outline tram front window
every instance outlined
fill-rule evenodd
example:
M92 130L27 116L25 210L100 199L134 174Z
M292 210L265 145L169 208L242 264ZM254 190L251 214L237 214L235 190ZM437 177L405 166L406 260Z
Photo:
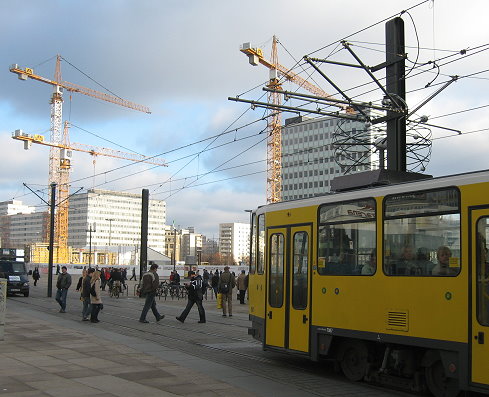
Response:
M460 271L460 224L459 191L453 187L445 190L435 191L406 193L399 195L386 196L384 207L384 270L387 275L398 276L457 276Z

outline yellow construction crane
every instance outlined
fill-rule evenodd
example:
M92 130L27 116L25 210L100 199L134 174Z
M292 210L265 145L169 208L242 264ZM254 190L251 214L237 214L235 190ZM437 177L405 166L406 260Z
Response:
M245 43L240 47L240 51L248 56L250 64L254 66L261 64L270 69L270 77L267 85L272 91L268 95L268 103L275 105L281 105L281 95L275 91L282 90L279 76L283 76L285 79L294 83L317 96L327 99L332 99L331 95L321 89L287 68L278 63L278 55L277 48L278 38L273 35L271 60L264 59L262 48L252 47L250 43ZM268 122L267 164L267 201L268 203L281 201L281 130L281 111L274 109L272 116ZM334 104L332 105L347 110L347 106L343 104Z
M56 182L57 188L56 203L58 208L55 220L55 243L59 245L57 262L64 262L68 260L67 240L68 236L68 208L69 186L69 164L62 157L62 153L66 153L66 149L61 146L69 144L68 130L67 126L62 132L62 114L63 90L65 89L70 92L75 92L146 113L151 113L148 107L125 100L121 98L61 80L61 56L57 54L54 78L53 80L35 74L32 68L22 68L15 64L10 67L11 72L17 74L20 80L33 79L53 86L53 93L51 99L51 133L50 142L54 145L51 145L49 163L49 185Z
M16 130L12 135L13 139L19 140L24 142L24 149L30 149L32 143L39 144L51 147L55 147L61 149L62 165L69 165L73 154L69 151L77 151L87 153L94 156L103 156L110 157L161 166L167 166L166 162L163 159L145 156L140 154L125 152L117 150L79 143L72 142L68 144L51 142L47 141L43 135L37 134L28 134L23 132L23 130ZM65 129L69 127L69 123L65 120Z

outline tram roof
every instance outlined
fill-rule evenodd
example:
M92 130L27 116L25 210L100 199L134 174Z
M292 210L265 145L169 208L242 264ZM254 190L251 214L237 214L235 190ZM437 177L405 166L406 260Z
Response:
M397 194L412 191L429 190L452 186L462 186L485 182L489 182L489 170L482 170L480 171L470 172L437 177L415 181L397 183L388 185L369 187L343 192L334 192L309 198L293 200L268 204L259 207L256 211L258 214L272 210L277 211L292 208L311 206L340 201L353 200L371 197L385 196L391 194Z

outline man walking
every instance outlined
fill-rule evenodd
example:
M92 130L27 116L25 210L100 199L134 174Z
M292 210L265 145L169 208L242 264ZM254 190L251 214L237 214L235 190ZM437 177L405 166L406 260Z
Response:
M141 296L145 298L145 303L142 311L140 317L139 322L144 323L150 323L145 319L150 307L157 321L159 321L165 317L164 315L160 315L156 307L155 296L156 298L156 291L159 285L159 277L157 273L158 265L154 263L150 262L150 271L144 274L142 279Z
M135 279L133 280L137 281L136 275L136 271L134 266L132 269L132 275L130 279L131 280Z
M240 304L245 304L245 295L247 287L247 278L245 274L245 270L242 270L240 274L237 279L237 286L239 293L239 298Z
M235 279L233 275L229 271L229 266L225 266L224 271L220 276L218 288L220 293L222 294L222 308L223 312L222 316L226 318L226 301L227 303L229 317L232 317L232 292L235 285Z
M72 281L71 279L71 275L67 273L67 267L62 265L61 272L58 276L56 285L57 289L56 297L55 298L60 306L59 313L66 313L66 302L68 290L71 285Z
M202 290L203 286L202 277L194 272L190 270L189 274L191 278L190 284L185 283L185 287L188 291L188 301L186 307L179 317L175 318L183 324L186 318L194 304L197 304L198 309L199 313L199 319L198 323L206 323L205 312L202 304L203 294Z

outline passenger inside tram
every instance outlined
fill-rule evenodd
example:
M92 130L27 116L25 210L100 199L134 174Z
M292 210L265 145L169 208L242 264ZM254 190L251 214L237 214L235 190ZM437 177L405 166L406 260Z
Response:
M433 267L432 271L432 275L436 275L445 276L454 275L458 273L458 268L450 267L450 259L452 255L451 250L446 246L440 246L437 251L437 257L438 263Z
M361 274L364 275L370 275L375 273L377 261L376 256L376 251L374 248L370 254L369 258L369 262L364 265L361 270Z
M416 270L417 263L415 259L414 250L412 245L405 245L402 249L399 259L396 266L398 275L406 275L415 274Z

